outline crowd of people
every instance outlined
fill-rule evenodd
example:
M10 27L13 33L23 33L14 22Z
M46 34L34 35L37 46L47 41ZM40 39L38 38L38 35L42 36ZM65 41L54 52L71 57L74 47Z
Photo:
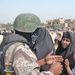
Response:
M9 31L7 34L5 30L4 33L0 34L3 35L4 38L2 39L5 41L1 41L1 43L5 42L7 45L5 48L6 50L7 48L6 54L5 52L4 65L4 70L7 74L6 69L10 69L14 70L14 71L13 75L75 75L75 45L74 47L75 43L75 34L69 31L65 32L64 31L62 36L61 37L59 33L55 39L55 43L58 44L57 48L55 49L52 39L51 35L49 34L48 30L43 27L39 18L39 17L34 14L28 13L24 13L19 15L15 18L13 25L14 27L14 33L11 29L11 34ZM8 46L9 43L9 48L7 49ZM11 67L10 65L11 63ZM9 68L10 67L12 68Z

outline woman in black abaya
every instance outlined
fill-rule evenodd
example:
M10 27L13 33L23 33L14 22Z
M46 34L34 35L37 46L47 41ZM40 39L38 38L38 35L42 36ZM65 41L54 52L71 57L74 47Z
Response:
M58 55L62 55L64 59L63 64L62 62L63 66L63 71L61 75L68 75L66 70L65 66L64 62L65 64L65 59L68 59L70 63L70 68L72 69L75 65L75 61L73 57L75 52L75 37L74 33L68 32L64 32L61 40L56 51L57 56Z

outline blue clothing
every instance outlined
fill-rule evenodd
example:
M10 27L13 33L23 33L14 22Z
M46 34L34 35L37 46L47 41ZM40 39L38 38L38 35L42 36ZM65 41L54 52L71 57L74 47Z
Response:
M73 74L75 75L75 65L74 68L72 70Z

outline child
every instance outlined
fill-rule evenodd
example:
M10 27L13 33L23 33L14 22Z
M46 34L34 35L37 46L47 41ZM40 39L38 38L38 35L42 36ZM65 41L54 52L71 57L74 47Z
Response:
M70 64L68 59L66 59L65 62L65 66L67 71L69 75L75 75L75 65L74 67L71 71L71 69L69 65ZM74 54L74 61L75 59L75 52Z

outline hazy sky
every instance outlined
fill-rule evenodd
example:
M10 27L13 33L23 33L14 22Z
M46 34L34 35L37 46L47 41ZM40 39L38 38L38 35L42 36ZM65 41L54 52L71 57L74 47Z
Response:
M40 18L41 22L45 22L47 20L56 19L60 17L61 18L68 18L75 19L75 0L0 0L0 23L9 23L7 22L12 23L13 23L14 19L15 21L16 16L22 13L34 13L35 14Z

